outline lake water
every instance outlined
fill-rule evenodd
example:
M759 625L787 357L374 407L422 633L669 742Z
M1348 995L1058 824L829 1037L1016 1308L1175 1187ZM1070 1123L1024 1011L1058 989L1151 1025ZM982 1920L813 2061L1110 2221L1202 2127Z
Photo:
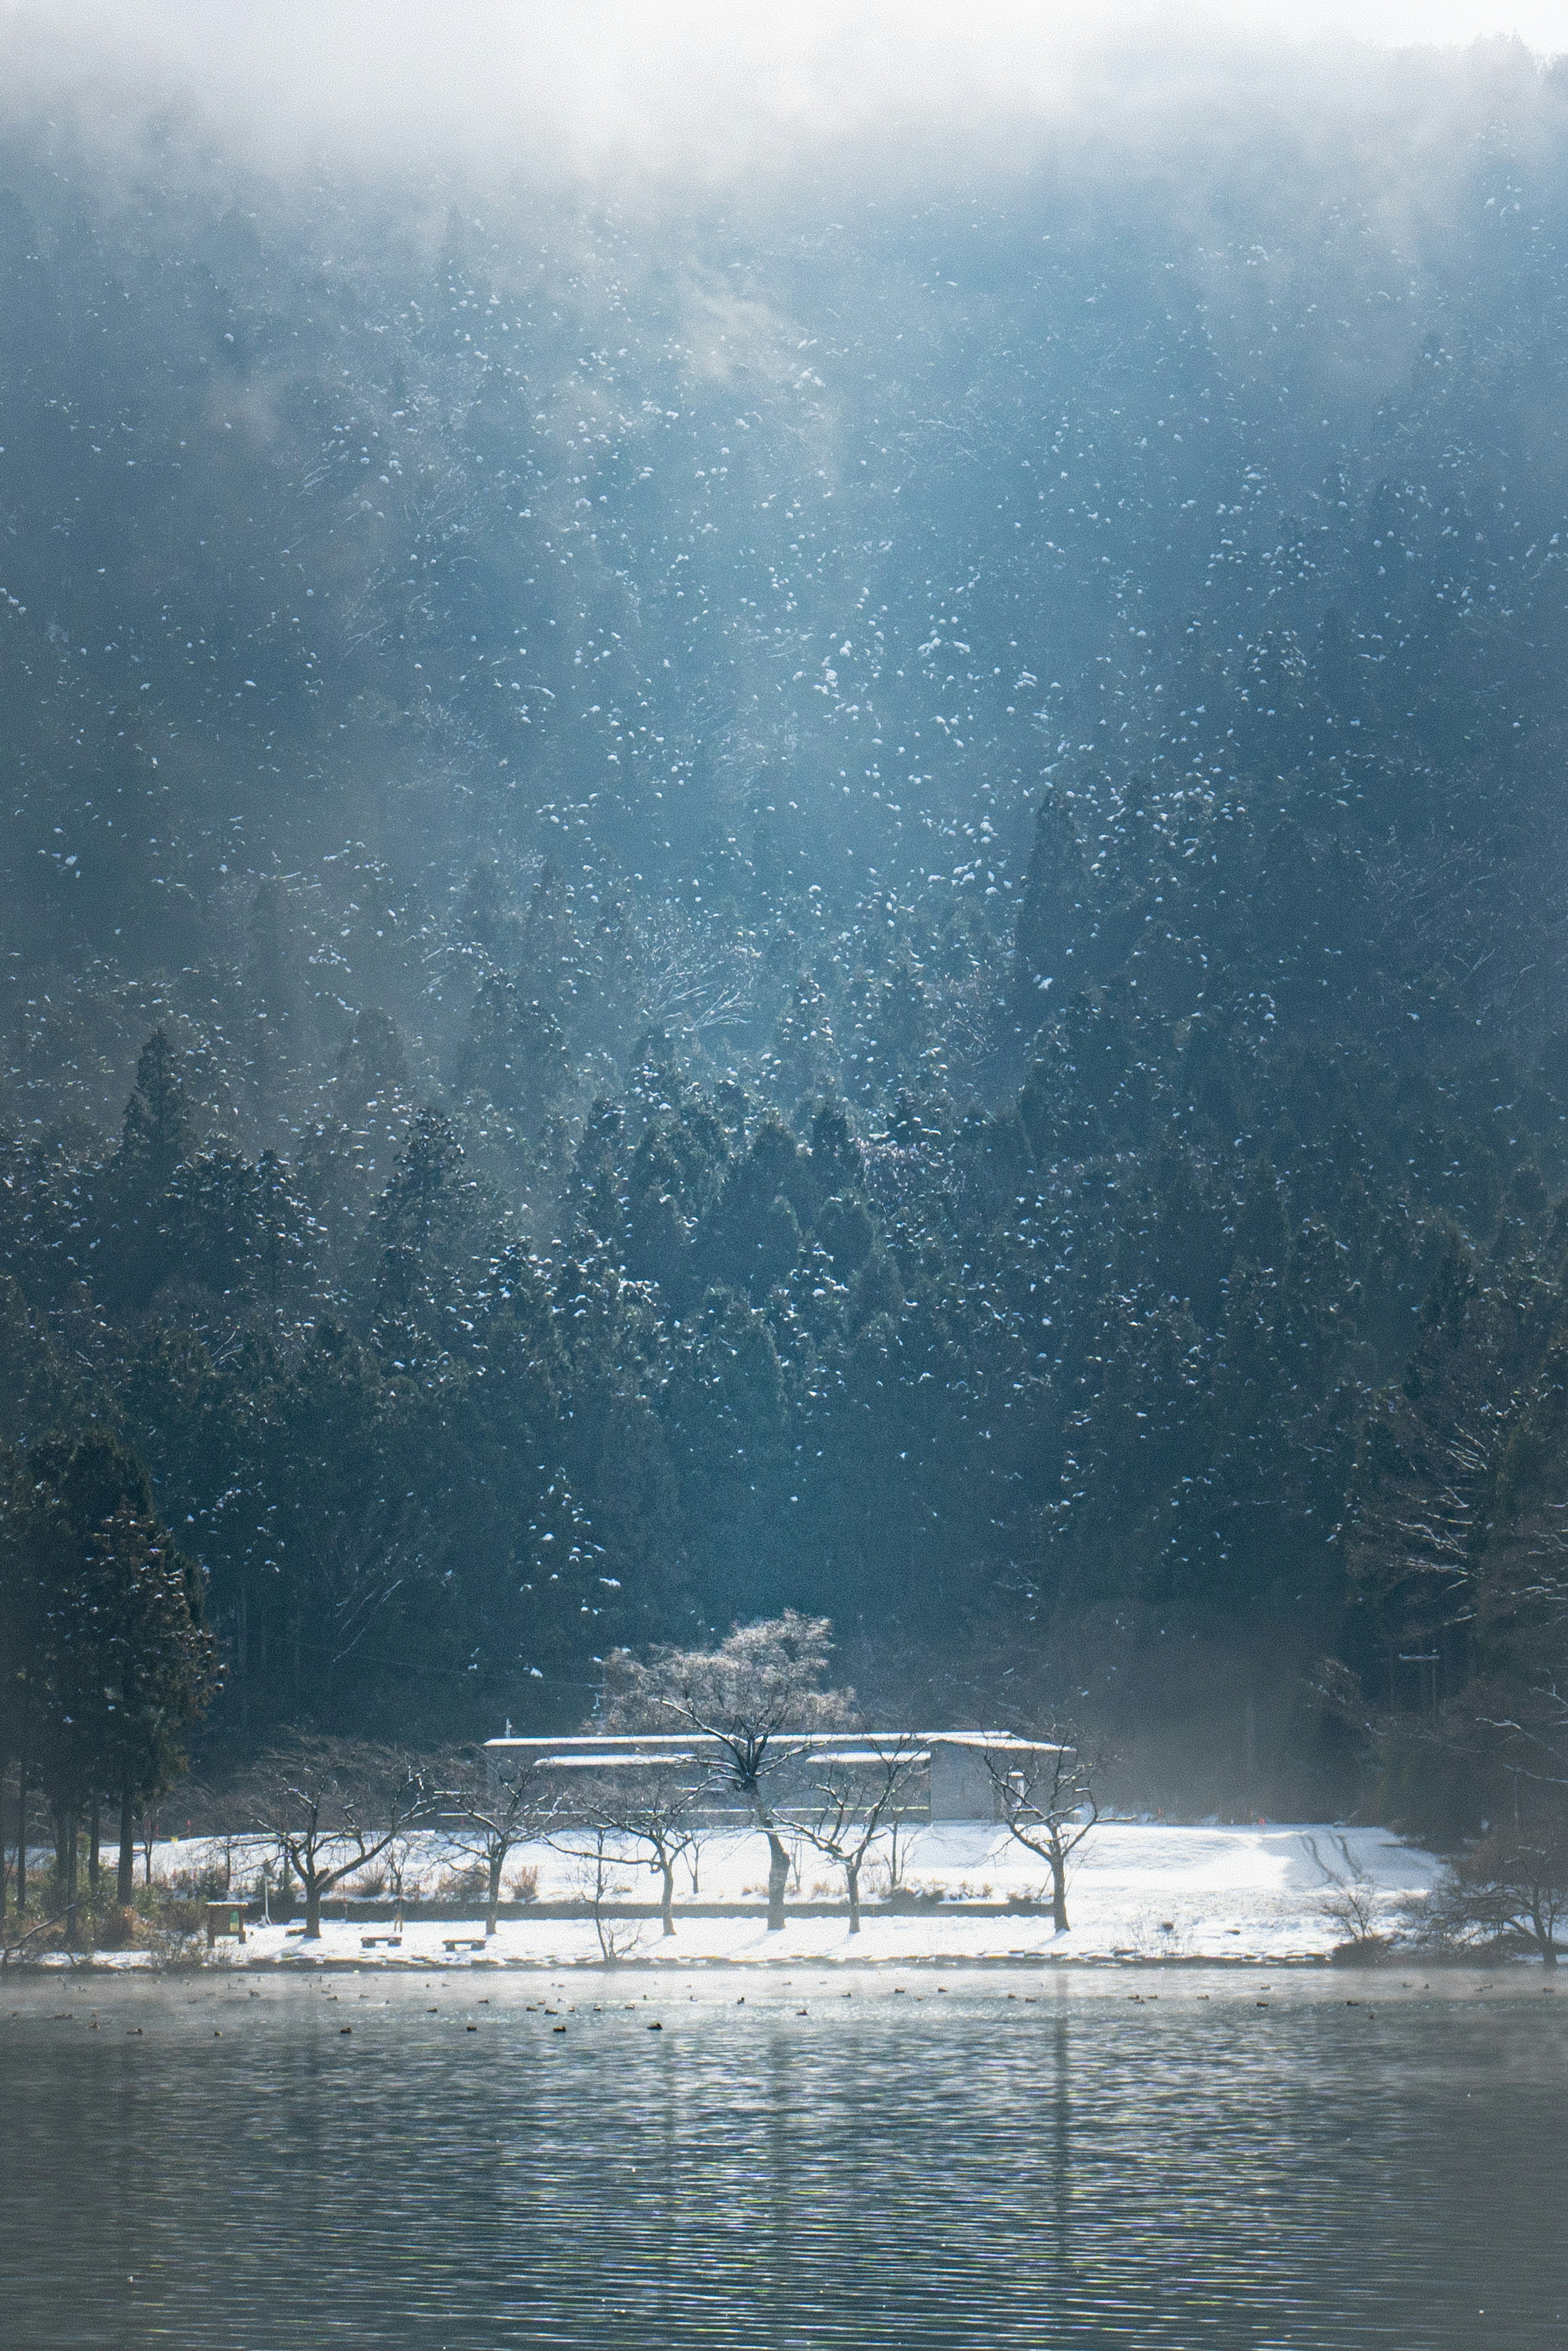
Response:
M476 1969L406 1980L343 1972L257 1985L230 1975L117 1985L99 1978L0 1984L0 2340L23 2351L318 2351L334 2346L450 2351L878 2347L878 2351L1056 2351L1478 2346L1522 2351L1568 2341L1568 2005L1539 1975L1397 1981L1260 1972L932 1973L709 1973L685 1982L627 1969L541 1979Z

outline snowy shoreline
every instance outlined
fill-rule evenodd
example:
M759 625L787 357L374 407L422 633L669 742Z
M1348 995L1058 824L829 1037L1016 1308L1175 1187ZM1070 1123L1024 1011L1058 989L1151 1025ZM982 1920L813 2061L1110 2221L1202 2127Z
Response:
M1347 1933L1324 1907L1351 1878L1371 1893L1376 1927L1393 1928L1406 1907L1423 1901L1442 1871L1437 1858L1380 1830L1312 1823L1241 1828L1106 1822L1085 1844L1069 1887L1070 1929L1059 1936L1040 1909L1040 1866L1000 1829L977 1823L914 1828L903 1842L899 1881L924 1907L894 1912L873 1896L864 1906L862 1932L851 1936L841 1886L816 1855L804 1855L783 1930L770 1934L756 1901L767 1872L764 1841L746 1832L716 1831L704 1841L691 1909L675 1903L676 1935L663 1937L656 1915L623 1916L650 1892L646 1864L624 1855L603 1890L612 1949L604 1948L591 1910L583 1907L583 1863L559 1845L521 1846L507 1861L507 1887L531 1873L538 1903L515 1907L485 1940L482 1903L469 1901L467 1923L453 1916L409 1918L394 1949L385 1921L323 1917L320 1938L307 1943L298 1926L247 1923L246 1943L221 1938L210 1961L228 1969L367 1968L402 1971L458 1966L549 1969L607 1964L658 1970L838 1963L858 1966L1326 1964ZM191 1838L154 1848L153 1877L170 1886L188 1886L227 1863L236 1900L248 1898L262 1863L259 1844ZM433 1833L412 1840L401 1870L409 1899L449 1896L456 1854ZM136 1972L154 1966L150 1953L46 1955L30 1965Z

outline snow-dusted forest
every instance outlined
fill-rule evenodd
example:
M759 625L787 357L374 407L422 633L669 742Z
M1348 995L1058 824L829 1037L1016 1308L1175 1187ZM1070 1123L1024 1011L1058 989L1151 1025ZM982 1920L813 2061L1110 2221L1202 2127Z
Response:
M1078 1720L1118 1750L1128 1788L1175 1803L1321 1814L1354 1802L1430 1835L1477 1825L1529 1741L1553 1743L1562 1632L1568 1062L1563 901L1568 81L1513 46L1328 75L1311 121L1269 81L1145 121L877 152L825 131L807 170L569 172L527 158L258 150L197 109L10 100L0 123L0 1265L3 1434L17 1448L107 1432L147 1474L146 1507L191 1563L224 1681L202 1738L239 1757L287 1725L426 1741L581 1720L612 1647L701 1639L788 1606L832 1615L844 1677L909 1719Z

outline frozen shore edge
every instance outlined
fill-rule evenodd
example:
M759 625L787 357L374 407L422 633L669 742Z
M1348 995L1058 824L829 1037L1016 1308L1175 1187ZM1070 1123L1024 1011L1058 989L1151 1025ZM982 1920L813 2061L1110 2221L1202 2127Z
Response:
M1443 1873L1437 1858L1381 1829L1322 1823L1188 1824L1117 1820L1101 1823L1069 1884L1070 1929L1055 1934L1035 1862L991 1825L943 1824L914 1830L901 1855L905 1902L866 1901L860 1934L849 1935L847 1904L809 1860L780 1930L768 1931L758 1877L766 1876L766 1849L750 1834L722 1832L704 1843L701 1888L676 1894L674 1938L663 1938L644 1863L624 1855L600 1904L586 1900L580 1857L543 1844L520 1849L511 1862L532 1899L505 1901L495 1937L483 1938L483 1899L455 1883L444 1839L426 1835L407 1855L401 1882L406 1910L399 1949L387 1949L392 1888L365 1886L346 1917L329 1896L319 1938L305 1946L297 1907L291 1924L256 1923L249 1897L264 1852L198 1838L158 1846L152 1874L173 1891L193 1888L222 1862L235 1876L234 1904L248 1911L244 1946L224 1934L211 1952L163 1943L151 1951L17 1954L4 1971L153 1974L175 1965L281 1975L339 1968L401 1975L456 1968L531 1972L607 1968L646 1975L804 1967L1116 1970L1346 1966L1347 1930L1335 1898L1353 1879L1366 1897L1384 1966L1445 1964L1410 1943L1407 1927Z

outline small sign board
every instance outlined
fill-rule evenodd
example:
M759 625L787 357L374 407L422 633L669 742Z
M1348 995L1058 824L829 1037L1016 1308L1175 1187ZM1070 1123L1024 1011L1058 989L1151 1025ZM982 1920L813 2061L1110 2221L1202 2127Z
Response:
M208 1901L205 1907L207 1947L212 1949L219 1936L234 1936L243 1944L246 1940L245 1908L242 1903L232 1901Z

